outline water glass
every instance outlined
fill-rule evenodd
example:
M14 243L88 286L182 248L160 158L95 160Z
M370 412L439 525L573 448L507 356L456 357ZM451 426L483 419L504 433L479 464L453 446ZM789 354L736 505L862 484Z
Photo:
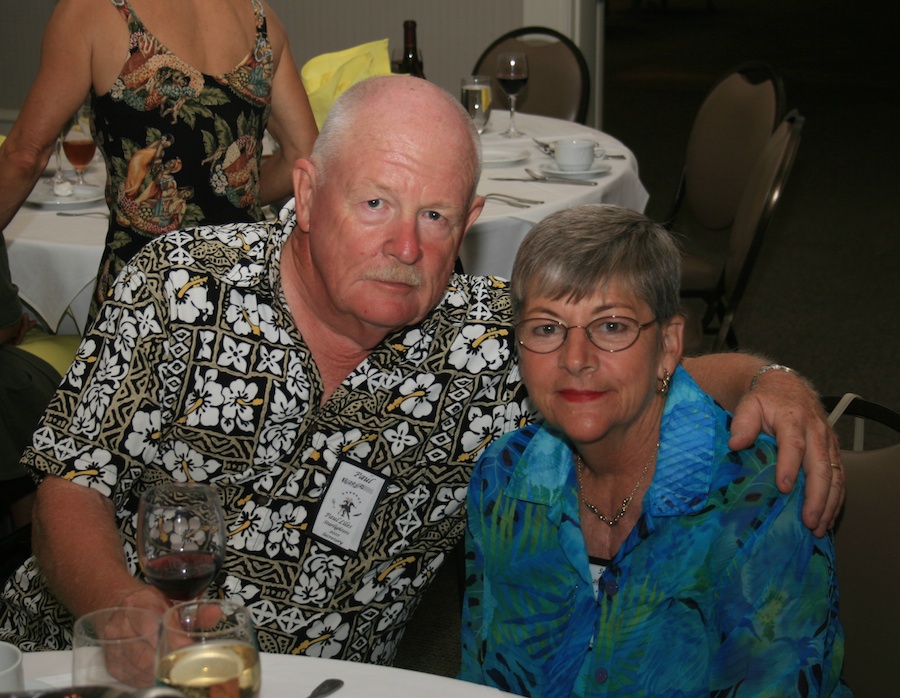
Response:
M73 683L77 686L109 686L127 690L152 687L155 682L155 658L160 625L160 616L148 610L134 607L114 607L96 611L80 617L74 625L73 644Z
M472 75L461 79L461 101L472 118L478 133L482 134L486 128L490 117L492 97L491 77L484 75Z

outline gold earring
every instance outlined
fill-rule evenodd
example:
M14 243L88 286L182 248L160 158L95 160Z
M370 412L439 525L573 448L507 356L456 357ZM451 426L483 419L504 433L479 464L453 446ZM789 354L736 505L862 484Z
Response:
M671 377L669 371L666 369L664 369L664 376L660 380L661 384L658 393L661 397L665 398L670 390L670 385Z

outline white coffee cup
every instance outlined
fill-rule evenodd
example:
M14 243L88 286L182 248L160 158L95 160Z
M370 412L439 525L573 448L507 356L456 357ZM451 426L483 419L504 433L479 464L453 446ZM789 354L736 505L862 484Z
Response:
M0 692L12 692L24 690L24 676L22 662L22 652L15 646L5 642L0 642Z
M595 141L580 139L565 139L554 142L554 158L560 170L567 171L584 171L590 169L595 157L595 149L599 146Z

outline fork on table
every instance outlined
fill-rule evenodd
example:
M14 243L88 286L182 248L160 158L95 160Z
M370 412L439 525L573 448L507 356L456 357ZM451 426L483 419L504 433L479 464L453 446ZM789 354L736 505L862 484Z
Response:
M534 205L544 204L543 201L524 198L502 193L489 193L482 195L485 199L492 200L512 206L522 208L528 208Z

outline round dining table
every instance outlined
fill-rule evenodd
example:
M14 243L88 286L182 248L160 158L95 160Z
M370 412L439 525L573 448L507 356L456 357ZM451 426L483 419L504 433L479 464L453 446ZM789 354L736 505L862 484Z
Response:
M508 138L498 135L508 127L509 112L493 110L487 129L481 136L484 164L477 194L507 194L539 203L520 208L489 197L481 214L464 239L460 253L464 273L509 278L516 252L521 241L535 224L553 212L588 203L607 203L642 212L650 198L639 178L637 159L625 144L606 133L577 123L536 115L517 113L515 117L517 127L526 134L522 137ZM567 139L586 139L595 141L604 151L604 158L595 161L596 174L576 177L581 181L594 182L593 186L541 181L506 181L510 178L531 179L525 168L541 174L553 169L554 159L542 150L534 139L544 143Z
M334 696L338 698L395 698L399 696L439 696L443 698L486 698L507 695L495 689L449 678L410 670L346 661L301 656L261 653L262 683L260 698L304 698L322 681L329 678L340 678L345 684ZM27 689L54 688L66 688L71 686L71 651L24 653L23 666Z
M508 125L509 113L494 110L482 139L485 163L477 190L479 194L507 194L536 203L511 205L489 196L480 216L466 236L459 255L465 273L509 278L518 244L536 223L552 212L585 203L608 203L643 211L649 197L639 178L637 161L627 146L606 133L572 122L528 114L516 114L517 125L526 135L512 140L499 135ZM109 215L99 187L94 201L78 202L50 197L51 188L46 177L38 181L31 197L39 202L24 205L4 231L13 281L18 285L21 298L50 331L77 334L84 332L90 297L103 248ZM546 142L566 138L588 138L605 149L605 158L594 162L596 173L583 177L591 186L531 180L525 168L541 173L554 163L532 139ZM98 157L90 167L87 179L101 185L105 172ZM530 181L505 181L510 178L522 178Z

